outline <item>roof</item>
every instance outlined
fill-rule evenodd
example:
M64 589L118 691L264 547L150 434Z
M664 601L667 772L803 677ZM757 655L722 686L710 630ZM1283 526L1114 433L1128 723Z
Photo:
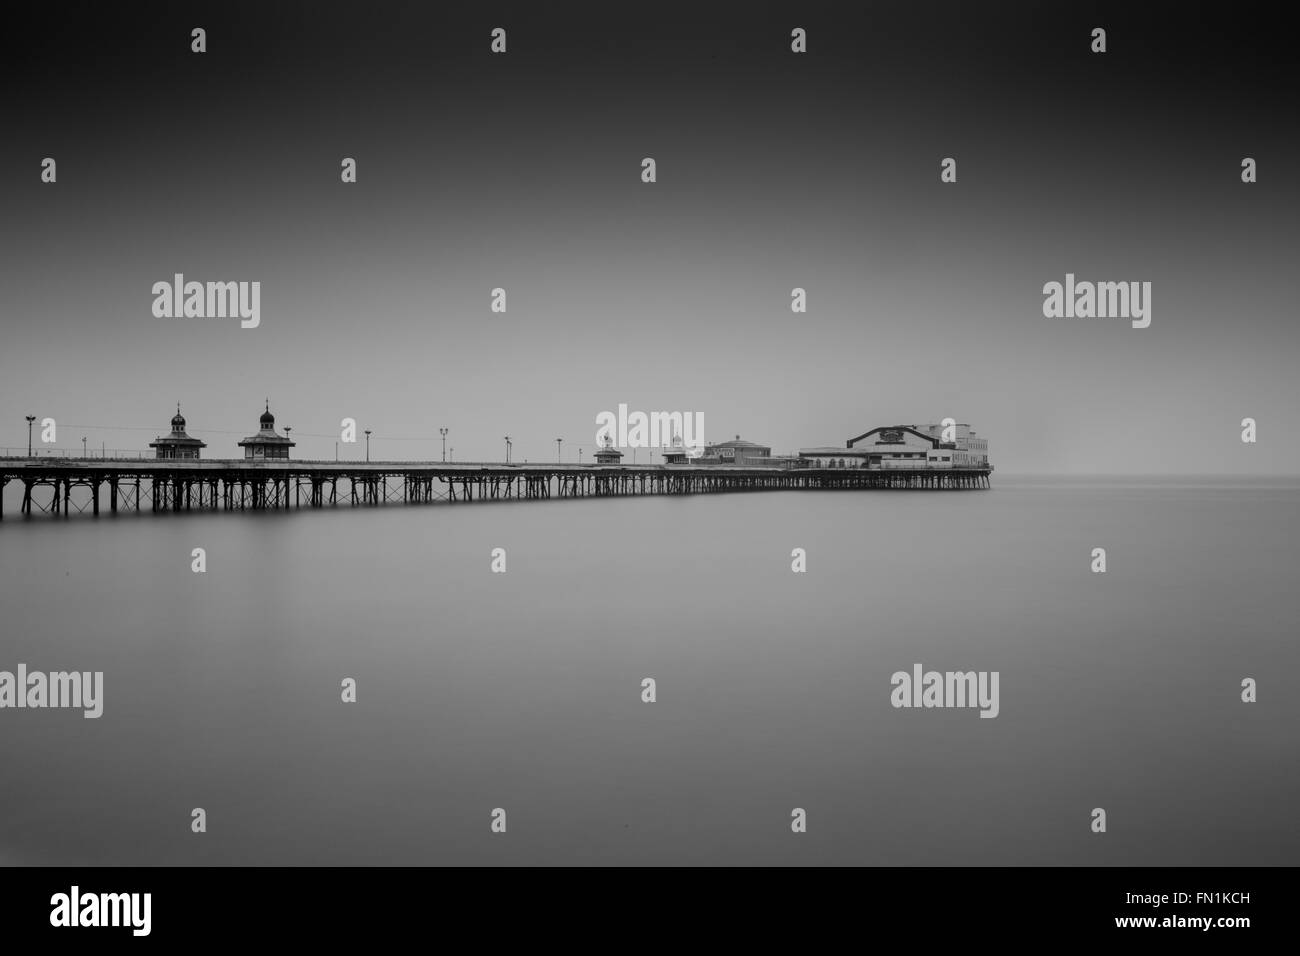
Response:
M177 435L173 434L166 436L161 436L153 442L149 443L149 447L157 447L161 445L192 445L200 447L206 447L206 444L200 440L186 435Z
M261 432L256 435L245 438L236 444L240 446L256 444L287 444L291 446L296 444L289 439L279 435Z
M910 433L936 446L938 441L935 437L923 433L908 425L891 425L878 427L848 440L847 447L852 448L855 444L864 439L885 431L898 431Z
M855 448L836 446L822 447L801 448L798 453L800 457L856 457L869 454L889 454L890 452L876 451L875 446ZM901 454L923 454L921 449L912 448L896 453Z

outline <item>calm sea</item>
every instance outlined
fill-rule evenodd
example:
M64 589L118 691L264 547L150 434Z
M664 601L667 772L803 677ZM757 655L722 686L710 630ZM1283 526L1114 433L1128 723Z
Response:
M987 492L778 492L691 497L402 506L311 513L17 518L12 494L0 532L1 669L104 671L104 715L95 721L61 710L0 710L0 862L12 864L1294 864L1300 861L1300 643L1300 491L1295 482L1018 480L997 475ZM919 663L928 669L1000 672L1000 713L892 708L890 675ZM1244 677L1258 680L1258 703L1240 702ZM206 549L208 572L191 573L191 549ZM490 573L492 549L506 549L507 573ZM806 549L807 573L791 573L791 549ZM207 811L207 833L191 833L191 809ZM1095 547L1107 549L1107 574L1090 572ZM341 702L341 680L357 680L357 703ZM1107 833L1089 831L1095 807L1107 810ZM489 832L493 809L506 810L507 833ZM807 833L790 831L794 807L807 810ZM657 681L657 702L641 702L643 678Z

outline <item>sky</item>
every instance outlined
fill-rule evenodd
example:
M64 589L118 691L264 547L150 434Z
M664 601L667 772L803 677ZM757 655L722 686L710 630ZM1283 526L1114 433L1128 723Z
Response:
M292 425L298 458L332 458L344 417L372 430L372 458L438 458L442 426L456 460L500 460L509 434L516 461L590 456L599 413L619 408L702 413L708 441L743 436L777 451L841 443L878 425L958 419L985 436L996 468L1014 473L1300 474L1294 265L1298 249L1296 78L1289 35L1265 8L1237 18L1195 3L1103 4L1052 12L1030 2L989 5L655 4L629 18L599 4L367 4L330 16L311 3L229 3L143 6L137 22L90 3L33 11L0 42L5 137L0 147L0 448L26 449L26 414L56 419L59 446L146 451L180 404L207 457L235 457L268 398L279 425ZM1045 318L1042 286L1069 274L1091 281L1150 281L1152 325L1134 330L1125 318ZM261 322L154 316L152 286L178 273L194 281L260 281ZM1089 52L1093 27L1107 28L1107 53ZM790 52L792 28L807 29L808 53ZM491 29L507 29L507 53L490 53ZM192 27L207 29L207 53L190 52ZM40 182L42 158L57 159L57 183ZM357 159L357 183L340 182L342 158ZM1258 183L1240 182L1245 156L1257 159ZM957 160L957 182L940 182L943 158ZM1240 441L1245 417L1258 421L1258 442ZM808 312L791 312L793 288L806 289ZM507 312L491 312L492 289L506 289ZM641 182L643 158L655 158L657 182ZM337 454L363 457L361 441Z

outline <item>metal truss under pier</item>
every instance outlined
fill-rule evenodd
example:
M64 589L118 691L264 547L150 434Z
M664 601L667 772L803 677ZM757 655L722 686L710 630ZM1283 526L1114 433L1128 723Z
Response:
M707 465L615 465L312 461L48 459L0 459L0 519L4 510L5 489L12 481L22 485L21 514L117 511L269 510L390 503L456 502L653 495L683 495L742 491L907 489L926 490L988 489L991 468L765 468Z

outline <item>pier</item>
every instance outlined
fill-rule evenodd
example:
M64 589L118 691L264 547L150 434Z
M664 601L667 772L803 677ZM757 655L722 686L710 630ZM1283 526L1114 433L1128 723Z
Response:
M904 468L824 468L797 466L785 468L679 464L642 465L624 464L457 463L401 461L351 462L295 460L226 460L25 458L0 460L0 520L13 482L21 487L19 511L22 515L88 513L211 511L264 511L386 504L693 494L785 490L948 490L987 489L992 468L938 468L922 465Z

